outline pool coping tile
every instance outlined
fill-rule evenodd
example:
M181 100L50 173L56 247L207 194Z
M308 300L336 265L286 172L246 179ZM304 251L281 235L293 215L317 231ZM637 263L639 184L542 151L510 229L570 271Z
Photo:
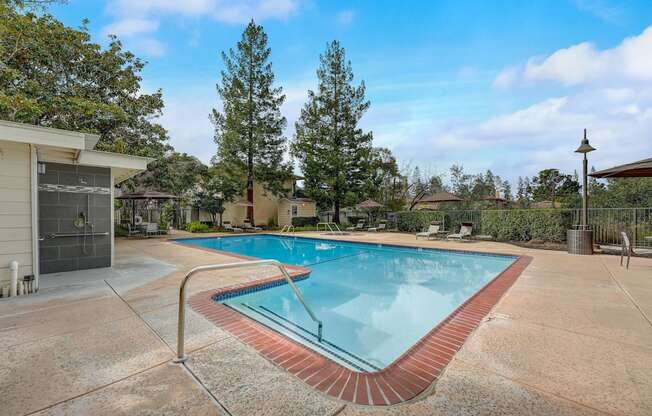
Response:
M266 358L316 389L334 398L361 405L385 406L397 404L416 398L436 382L455 355L532 260L531 256L513 256L515 261L462 304L393 362L378 372L362 372L349 369L220 303L215 300L247 290L263 289L272 285L287 283L281 274L258 280L200 292L190 297L187 302L196 312L256 350ZM293 281L307 279L311 270L305 267L284 264ZM255 258L208 248L186 245L193 248L219 253L227 256L244 259Z

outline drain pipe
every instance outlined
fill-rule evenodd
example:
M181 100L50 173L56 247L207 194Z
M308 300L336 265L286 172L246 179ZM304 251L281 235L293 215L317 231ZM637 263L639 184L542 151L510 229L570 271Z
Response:
M10 297L14 297L17 296L18 282L18 262L14 260L10 262Z

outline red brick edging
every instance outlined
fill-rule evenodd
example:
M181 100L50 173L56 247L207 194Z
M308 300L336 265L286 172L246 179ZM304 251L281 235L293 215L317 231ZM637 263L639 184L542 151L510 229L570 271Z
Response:
M313 387L332 397L357 404L382 406L391 405L413 399L435 382L460 348L531 261L530 256L519 256L515 262L493 279L387 367L377 372L359 372L349 369L215 301L213 297L233 292L238 292L244 288L253 288L283 281L281 275L216 290L208 290L192 296L188 301L193 309L255 349L267 358ZM287 265L293 279L306 278L311 271L307 268Z

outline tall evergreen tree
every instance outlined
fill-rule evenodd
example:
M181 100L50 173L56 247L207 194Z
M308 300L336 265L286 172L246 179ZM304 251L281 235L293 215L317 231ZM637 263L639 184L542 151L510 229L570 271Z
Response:
M317 200L320 206L333 206L335 220L339 222L339 213L342 206L347 203L352 204L358 202L362 193L362 188L368 175L368 169L366 165L372 142L372 132L364 132L358 126L358 122L371 104L365 97L365 86L363 81L357 87L353 85L354 77L350 61L346 60L345 51L338 41L332 41L320 57L320 64L317 71L318 81L318 91L308 91L308 99L295 126L295 138L292 144L292 153L297 159L305 177L306 194Z
M247 200L249 204L246 215L254 222L253 190L255 181L262 185L266 191L279 195L285 192L284 183L291 175L289 164L283 162L283 156L286 149L286 138L282 135L287 120L281 115L280 108L285 99L282 88L274 86L274 75L270 58L271 50L267 44L268 38L262 27L252 20L247 26L235 48L221 54L226 68L221 73L221 81L216 87L223 104L223 111L214 108L210 117L215 127L214 139L218 147L216 161L223 163L246 177Z

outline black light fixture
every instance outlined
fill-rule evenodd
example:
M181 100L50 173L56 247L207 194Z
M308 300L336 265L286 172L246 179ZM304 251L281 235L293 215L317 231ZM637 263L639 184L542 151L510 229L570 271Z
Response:
M588 194L587 190L588 174L588 166L587 153L597 150L590 145L587 135L587 129L584 129L584 136L579 147L575 151L576 153L580 153L584 155L583 162L583 175L582 198L582 208L581 227L587 230L588 224Z

